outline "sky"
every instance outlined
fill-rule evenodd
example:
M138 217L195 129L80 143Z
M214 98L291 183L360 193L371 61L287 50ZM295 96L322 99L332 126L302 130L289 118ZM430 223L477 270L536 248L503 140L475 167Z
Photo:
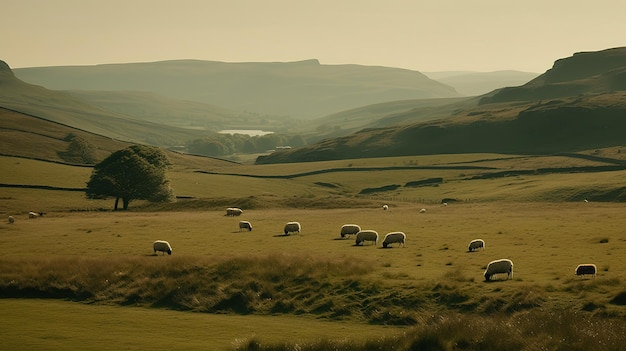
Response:
M13 68L51 66L86 65L190 59L232 62L286 62L317 59L323 64L354 64L403 68L422 72L459 71L486 72L508 70L542 73L551 68L555 60L583 51L595 51L626 45L626 1L617 0L342 0L3 0L0 6L0 58Z

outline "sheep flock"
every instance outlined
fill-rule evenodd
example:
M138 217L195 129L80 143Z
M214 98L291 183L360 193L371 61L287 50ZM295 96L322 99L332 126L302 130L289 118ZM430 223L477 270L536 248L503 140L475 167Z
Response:
M382 242L378 246L379 238L378 231L371 229L362 229L360 225L354 223L342 224L339 230L340 239L347 239L354 234L355 241L353 246L362 246L368 242L374 247L387 248L397 247L406 248L407 233L400 231L391 231L384 235ZM490 261L485 267L483 275L486 281L490 281L499 276L506 275L506 279L513 279L513 261L507 258L503 258ZM579 264L574 271L576 276L587 276L595 277L597 272L597 268L595 264ZM302 226L299 221L289 221L283 227L281 236L289 236L292 234L301 234ZM161 252L163 256L165 253L172 254L172 249L170 243L164 240L158 240L153 243L154 253ZM472 239L467 246L468 253L475 252L479 250L485 251L486 245L484 239ZM226 212L226 217L239 216L244 212L240 208L234 207L229 207ZM252 225L250 221L240 220L238 224L239 231L252 231ZM421 214L426 213L426 208L416 211ZM382 208L385 212L389 207L385 204ZM14 218L9 216L9 222L13 224Z
M386 249L397 247L405 250L408 236L404 231L388 231L380 241L379 231L369 228L363 230L361 225L351 222L339 226L339 239L348 239L352 236L356 237L353 246L359 247L364 246ZM491 260L485 265L483 274L485 281L492 281L494 277L505 276L506 280L513 279L513 261L508 257L495 260ZM275 236L289 236L293 234L302 234L302 225L300 221L288 221L282 229L282 234L276 235L276 229L261 228L261 234L264 230L273 232ZM574 276L595 278L598 272L597 266L593 263L584 263L575 267ZM155 257L158 253L172 255L172 247L167 240L157 240L153 242L152 247ZM478 250L485 251L486 244L484 239L471 239L467 245L467 252L480 256L487 255L484 253L475 254ZM239 220L235 222L240 231L252 232L252 223L247 220ZM228 207L226 211L226 217L240 217L244 212L240 207ZM31 211L26 213L29 219L40 218L46 213ZM10 214L7 218L8 225L16 223L16 216ZM427 212L426 208L421 208L415 212L423 215ZM389 205L382 205L383 211L388 211ZM490 252L498 253L497 248L491 247ZM445 208L447 203L442 204Z

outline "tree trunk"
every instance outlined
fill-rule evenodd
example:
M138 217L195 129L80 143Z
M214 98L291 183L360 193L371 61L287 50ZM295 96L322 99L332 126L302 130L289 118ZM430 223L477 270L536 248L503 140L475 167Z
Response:
M114 208L114 211L117 211L118 207L119 199L119 197L116 197Z
M123 210L127 210L129 205L130 199L126 198L122 198L123 204Z

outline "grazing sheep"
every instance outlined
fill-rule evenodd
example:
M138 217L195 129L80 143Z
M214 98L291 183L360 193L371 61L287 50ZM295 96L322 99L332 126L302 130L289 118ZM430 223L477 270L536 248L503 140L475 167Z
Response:
M359 225L355 224L344 224L341 228L340 232L340 236L343 238L347 235L353 235L358 233L361 229Z
M447 202L443 202L442 204L444 207L449 205L448 204Z
M38 218L38 217L43 215L43 213L39 212L40 213L30 211L28 215L29 215L29 219L34 219Z
M511 278L512 280L513 274L513 262L508 259L500 259L492 261L488 264L486 269L484 273L485 280L488 281L496 274L502 274L507 273L507 279Z
M394 243L399 243L403 247L404 247L406 239L406 234L402 232L391 232L386 234L382 243L383 248L387 248L390 245Z
M484 240L480 239L475 239L471 241L468 246L468 251L471 252L476 250L480 248L485 249L485 244Z
M289 222L285 225L284 230L285 235L289 235L291 233L300 233L301 231L301 226L299 222Z
M356 240L355 245L360 245L366 241L372 241L376 246L378 239L378 234L376 231L372 230L360 230L356 235Z
M575 275L579 276L586 275L592 275L595 279L596 271L597 273L597 268L595 264L581 264L576 267L575 271Z
M168 255L172 255L172 249L169 243L169 242L162 240L158 240L153 243L153 249L155 254L159 251L163 253L163 256L167 251Z
M226 212L226 216L238 216L242 214L243 212L244 211L239 208L227 208Z
M385 203L382 207L382 209L386 211L387 210L389 209L389 206L386 204Z
M240 221L239 224L239 230L247 229L248 231L252 231L252 227L250 222L248 221Z
M422 210L421 208L419 212L422 213L426 213L426 209L424 208L422 208Z
M8 222L9 224L13 224L15 220L13 216L8 216Z

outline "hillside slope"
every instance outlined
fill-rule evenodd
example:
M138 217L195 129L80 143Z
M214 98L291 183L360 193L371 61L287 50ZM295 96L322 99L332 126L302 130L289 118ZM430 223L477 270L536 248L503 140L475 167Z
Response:
M69 144L68 135L72 135L83 139L91 146L94 153L95 162L101 161L115 151L128 147L131 143L112 139L108 137L78 129L41 118L0 107L0 155L21 158L33 159L59 163L68 163L63 154L68 148ZM182 154L165 150L175 169L209 169L217 167L233 167L233 162L213 158Z
M5 62L0 61L0 106L47 119L51 121L112 138L132 142L145 143L160 146L166 146L179 145L190 139L206 136L206 132L177 128L131 118L131 117L95 106L64 92L54 91L38 86L26 83L17 78Z
M305 122L297 127L304 133L314 133L318 139L344 136L358 131L365 128L377 128L449 117L453 112L463 106L474 106L477 102L472 98L464 97L460 98L448 98L404 100L369 105L340 112Z
M501 153L535 153L540 154L576 151L622 145L626 144L626 90L626 49L619 48L593 53L576 54L571 58L557 61L552 69L522 87L516 88L506 88L483 96L477 105L478 98L467 100L454 111L449 118L411 124L364 130L345 137L325 140L309 147L277 152L257 158L257 163L277 163L367 157L453 153L490 152Z
M491 96L483 98L481 104L487 103L517 101L529 101L574 96L581 94L602 93L626 90L626 47L619 47L596 52L579 52L570 57L557 60L551 69L524 85L517 87L509 87L502 89Z
M57 90L146 91L177 99L190 100L217 105L235 111L252 111L263 114L301 118L319 117L340 111L376 103L398 100L460 96L453 88L428 78L420 72L388 67L352 65L322 65L316 59L297 62L249 63L233 63L191 60L177 60L147 63L115 64L91 66L47 67L15 69L15 75L24 81Z

